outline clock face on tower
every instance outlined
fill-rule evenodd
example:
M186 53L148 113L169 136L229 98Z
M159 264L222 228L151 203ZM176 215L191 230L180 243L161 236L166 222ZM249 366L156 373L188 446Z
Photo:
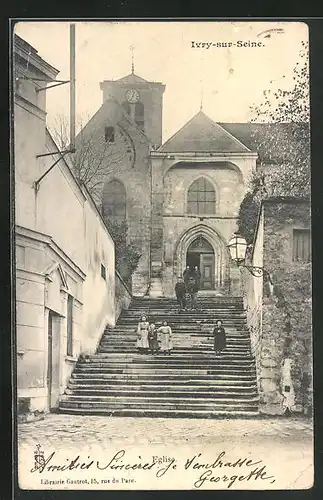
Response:
M139 101L140 97L139 91L136 89L128 89L125 94L126 100L130 103L136 103Z

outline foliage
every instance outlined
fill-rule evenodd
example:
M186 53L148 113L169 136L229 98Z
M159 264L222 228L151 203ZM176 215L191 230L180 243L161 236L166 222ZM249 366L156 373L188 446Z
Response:
M309 115L309 70L308 43L303 42L298 62L293 71L294 86L289 90L278 89L264 91L264 102L258 106L251 107L254 113L253 122L266 121L266 135L261 137L261 128L254 128L255 141L262 144L262 153L259 165L259 176L264 174L265 196L294 196L301 197L310 195L310 138Z
M252 142L260 147L260 156L256 172L254 172L249 180L249 189L241 205L238 224L240 230L248 242L252 242L252 234L255 228L257 219L257 213L261 200L268 197L291 196L301 198L308 197L310 193L310 138L309 115L308 44L303 41L299 59L293 71L293 78L294 84L290 90L278 89L264 91L264 100L262 104L251 107L254 114L253 122L259 124L252 127Z
M128 161L133 152L128 144L128 140L122 127L118 123L118 133L119 141L111 142L105 141L104 130L99 129L92 125L85 127L80 117L77 121L80 130L75 141L75 153L69 154L65 157L78 180L85 184L99 210L102 211L102 189L105 181L111 174L114 176L124 161ZM108 229L115 243L115 262L116 268L126 283L131 287L131 277L138 265L141 256L135 244L127 241L128 228L125 220L120 223L103 216ZM62 116L58 116L52 130L54 139L60 149L65 150L69 148L69 133L68 120Z
M128 243L127 241L128 227L126 221L118 222L105 216L104 218L109 231L115 243L115 262L116 268L126 283L130 286L131 284L131 276L138 266L141 255L136 246L133 242Z
M238 230L241 235L245 238L248 244L251 244L253 241L254 231L256 226L259 208L259 205L251 192L248 192L240 205L238 225Z
M94 127L85 129L82 119L77 120L80 131L76 137L75 146L76 152L69 154L65 157L74 172L77 179L85 184L85 185L99 208L101 204L102 185L107 175L112 172L115 172L118 166L126 157L126 152L125 148L118 148L116 143L106 142L102 131ZM63 116L58 116L54 125L51 130L54 139L60 149L65 150L69 148L69 133L68 120Z

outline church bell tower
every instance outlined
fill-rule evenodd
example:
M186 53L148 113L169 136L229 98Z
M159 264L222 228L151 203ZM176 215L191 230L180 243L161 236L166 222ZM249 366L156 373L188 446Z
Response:
M163 95L166 86L159 82L151 82L144 79L134 73L134 65L132 62L132 72L128 75L117 80L106 80L100 83L100 87L103 92L103 102L112 97L118 101L125 111L145 134L155 148L159 147L162 143L162 119Z

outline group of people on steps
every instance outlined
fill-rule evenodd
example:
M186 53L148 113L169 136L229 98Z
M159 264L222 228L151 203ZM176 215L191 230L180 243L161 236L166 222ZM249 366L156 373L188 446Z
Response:
M173 347L172 334L172 330L166 319L158 329L154 323L149 323L146 316L142 316L137 326L137 349L140 354L148 354L146 353L157 354L162 353L170 356ZM198 267L192 268L188 265L183 273L183 277L179 277L175 287L175 291L180 310L187 309L187 303L189 303L189 307L193 310L197 308L197 294L200 287L200 282L201 276ZM214 350L216 354L220 354L226 347L226 334L221 320L218 320L213 328L214 344Z
M148 321L146 316L142 316L137 327L137 349L140 354L158 354L160 353L170 355L173 348L172 330L165 319L161 327L157 328L155 324ZM219 319L213 329L214 343L214 350L216 354L220 354L226 347L226 334L221 320Z
M142 316L138 324L137 329L137 348L139 353L143 354L151 352L151 354L157 354L160 352L169 356L173 348L172 335L172 330L167 321L163 321L162 327L157 328L154 323L149 323L146 316Z

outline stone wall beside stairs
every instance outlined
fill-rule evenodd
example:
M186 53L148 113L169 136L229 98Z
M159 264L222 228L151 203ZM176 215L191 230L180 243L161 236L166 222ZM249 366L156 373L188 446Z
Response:
M271 199L263 202L258 222L251 260L248 264L264 268L270 274L270 280L265 277L254 277L245 268L241 271L244 302L251 342L251 351L256 360L258 389L260 401L259 411L264 414L281 415L288 409L294 413L302 412L308 415L311 411L312 389L311 383L312 375L312 336L311 271L311 263L293 259L293 230L307 230L310 226L310 207L307 201Z
M115 277L115 320L117 321L119 317L122 310L124 309L128 309L132 299L132 295L131 292L116 270Z

